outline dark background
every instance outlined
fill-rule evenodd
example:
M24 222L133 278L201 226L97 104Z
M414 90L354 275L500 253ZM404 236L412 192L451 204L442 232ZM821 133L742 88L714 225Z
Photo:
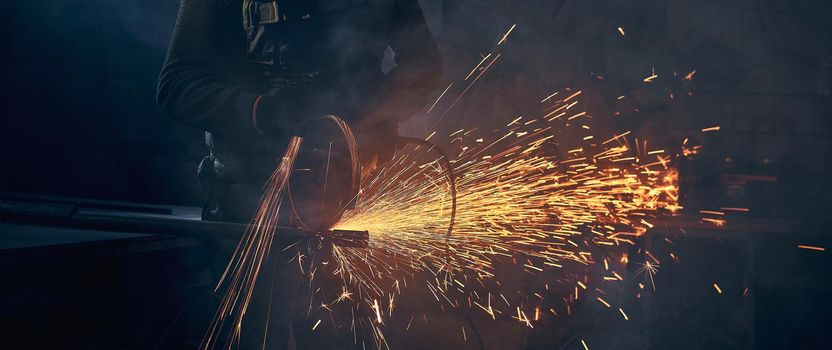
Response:
M832 2L821 0L685 0L681 1L641 0L425 0L421 2L445 60L445 85L462 78L513 24L517 24L499 62L440 127L447 131L470 125L495 126L521 115L551 92L566 88L583 89L583 107L593 116L593 129L610 134L627 130L659 147L673 149L685 138L704 147L701 155L680 166L689 178L709 179L728 173L777 178L776 183L751 183L743 188L743 198L729 198L723 183L691 184L685 205L693 212L727 203L754 208L747 218L736 219L739 228L718 234L690 232L676 250L683 263L665 266L659 276L659 293L650 301L621 300L623 306L649 322L610 327L621 322L601 309L598 317L573 326L597 348L755 348L822 347L830 341L832 284L828 272L830 251L819 253L796 249L797 244L829 244L828 219L832 206L832 25ZM41 1L0 1L0 191L34 193L166 204L199 205L203 199L195 177L196 164L207 152L201 132L178 124L158 113L154 100L156 80L178 9L176 0L45 0ZM152 314L144 327L132 332L116 321L93 342L109 349L106 338L157 339L169 322L168 315ZM418 114L404 131L419 134L435 118ZM541 326L527 344L546 344L546 325ZM702 134L700 129L720 124L719 133ZM718 281L726 292L718 296L710 285ZM504 334L505 327L484 334L486 338ZM681 82L681 77L696 69L692 82ZM649 85L642 81L654 71L659 77ZM571 142L569 135L560 135L562 144ZM121 269L112 275L127 280ZM114 311L113 320L123 321Z
M155 105L155 84L178 9L178 2L157 0L137 2L103 0L79 1L47 1L36 3L2 2L2 34L3 120L0 128L4 169L0 186L4 191L26 192L162 203L199 203L199 192L194 180L196 163L203 152L198 131L186 128L160 115Z

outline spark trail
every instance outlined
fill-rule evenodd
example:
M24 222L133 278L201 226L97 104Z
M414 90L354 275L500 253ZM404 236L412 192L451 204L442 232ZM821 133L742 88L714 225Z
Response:
M409 329L415 317L427 319L424 315L406 315L404 325L389 321L408 288L426 290L442 310L466 308L484 313L489 319L510 318L531 327L546 314L572 313L570 304L593 289L602 291L599 281L624 282L624 267L631 259L642 260L652 268L646 273L651 279L659 263L649 252L639 249L640 257L628 256L627 248L636 244L635 240L653 226L654 217L678 211L678 181L672 158L698 153L698 146L683 144L679 154L650 149L645 140L631 139L630 132L607 136L594 134L585 122L590 117L585 111L576 111L582 91L558 91L543 98L544 108L538 117L518 117L503 127L486 132L475 129L453 131L444 141L456 152L448 158L427 145L412 145L398 153L386 166L363 180L354 208L346 212L334 228L370 231L369 248L333 247L331 257L317 266L303 267L301 254L297 259L320 303L309 307L350 315L347 324L329 324L316 317L309 326L314 332L332 326L351 330L357 343L360 338L371 338L376 348L388 348L383 329L390 327ZM242 319L251 297L260 267L267 256L283 192L300 140L294 140L269 185L249 234L242 241L223 280L230 280L229 291L205 340L209 349L230 315L234 315L229 346L239 339ZM484 56L465 79L466 83L434 122L438 124L502 56L498 51ZM454 164L457 211L451 232L452 193L444 163ZM561 151L560 131L571 132L570 139L583 140L579 147ZM518 276L541 276L538 287L519 286L511 282ZM562 306L548 303L539 291L562 290ZM625 311L604 298L596 297L597 302L629 319ZM430 107L431 112L440 106L441 99L453 95L450 84ZM500 40L501 45L514 29L513 25ZM425 139L441 139L436 131Z
M527 312L538 316L539 311L524 298L515 305L505 298L506 281L515 273L541 274L562 269L570 278L559 278L560 285L588 282L586 275L570 273L605 261L620 261L624 249L653 225L649 222L662 211L673 212L678 210L676 170L670 166L672 158L661 151L649 150L643 145L634 150L625 133L600 142L584 137L582 147L560 154L554 130L566 129L565 121L541 118L526 120L517 119L489 135L478 135L473 131L459 131L449 136L458 152L450 161L455 166L458 207L453 233L447 231L451 200L440 157L425 146L408 148L371 179L366 179L357 208L346 213L336 228L370 230L371 237L369 249L334 247L333 255L338 267L334 272L344 282L343 290L352 290L358 297L357 307L373 304L371 324L381 327L382 307L372 301L389 299L401 294L400 285L427 287L437 302L453 309L468 305L495 318L497 314L511 315L516 307L517 320L531 325ZM574 104L577 93L554 103L550 110L565 110ZM590 131L572 123L576 133ZM605 274L620 276L607 265ZM493 300L506 300L499 308ZM383 339L376 339L377 345L384 344Z

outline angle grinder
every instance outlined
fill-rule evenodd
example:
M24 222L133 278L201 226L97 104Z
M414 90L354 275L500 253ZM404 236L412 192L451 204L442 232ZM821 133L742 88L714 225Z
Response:
M338 235L337 230L332 230L347 210L354 209L360 199L362 175L362 163L358 139L346 122L335 116L326 116L307 126L302 134L303 140L294 163L294 167L287 186L288 205L291 210L290 225L318 233L328 232ZM453 200L450 223L448 233L452 231L456 208L456 199L455 176L451 164L443 152L435 145L425 140L398 136L389 147L395 147L408 144L429 148L439 155L440 162L445 169Z

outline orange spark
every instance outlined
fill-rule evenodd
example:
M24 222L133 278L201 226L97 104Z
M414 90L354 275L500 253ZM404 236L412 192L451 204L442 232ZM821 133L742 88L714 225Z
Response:
M655 73L655 69L654 68L651 70L652 74L642 80L646 83L650 83L654 81L659 76Z
M618 309L619 311L622 315L625 320L629 320L629 319L627 315L623 310L623 309L620 308Z
M498 43L498 46L502 44L506 41L508 37L515 28L517 24L513 24L510 29L506 32Z

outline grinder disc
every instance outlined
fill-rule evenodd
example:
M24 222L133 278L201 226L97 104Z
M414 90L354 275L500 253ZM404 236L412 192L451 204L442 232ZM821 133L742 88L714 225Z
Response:
M288 185L289 201L293 212L292 221L296 226L317 232L323 232L332 228L347 209L354 205L358 195L360 171L360 165L357 145L349 128L343 121L335 117L329 116L322 119L308 129L303 138Z

